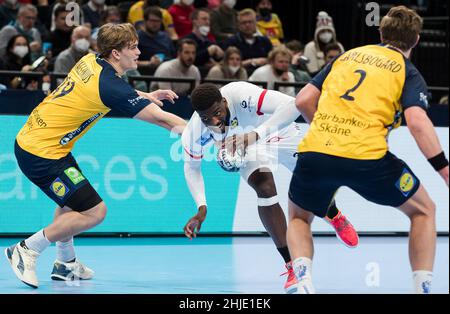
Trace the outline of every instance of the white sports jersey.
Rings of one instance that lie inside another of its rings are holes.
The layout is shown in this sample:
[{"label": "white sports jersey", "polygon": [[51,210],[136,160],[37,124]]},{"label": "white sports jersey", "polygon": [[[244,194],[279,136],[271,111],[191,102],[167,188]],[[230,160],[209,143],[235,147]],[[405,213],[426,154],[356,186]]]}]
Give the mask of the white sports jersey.
[{"label": "white sports jersey", "polygon": [[[271,113],[279,106],[289,103],[295,102],[295,98],[275,91],[267,90],[246,82],[234,82],[224,86],[220,90],[221,94],[227,101],[230,114],[229,126],[226,134],[216,133],[206,127],[197,112],[193,114],[183,133],[182,138],[183,147],[188,157],[195,159],[202,159],[205,148],[213,143],[219,144],[227,137],[237,134],[241,134],[250,132],[261,125],[269,119]],[[292,124],[281,130],[275,130],[260,140],[260,142],[266,141],[268,136],[272,137],[289,131],[294,125]]]},{"label": "white sports jersey", "polygon": [[[241,175],[246,180],[253,171],[263,166],[267,166],[271,169],[270,165],[279,161],[289,168],[293,168],[293,155],[296,151],[300,132],[298,126],[288,121],[294,121],[300,114],[295,106],[295,98],[276,91],[266,90],[246,82],[233,82],[220,89],[221,94],[227,101],[230,115],[226,134],[216,133],[210,130],[202,121],[198,114],[194,113],[187,125],[182,135],[182,143],[184,150],[185,165],[184,169],[186,181],[198,208],[206,203],[204,184],[200,163],[206,148],[214,143],[219,146],[225,138],[237,134],[242,134],[256,131],[260,137],[258,142],[247,147],[246,157],[252,155],[256,156],[241,169]],[[274,144],[281,149],[285,161],[278,159],[273,150],[261,149],[261,145],[266,148]],[[265,161],[261,160],[258,156],[266,155]],[[281,129],[273,128],[277,126]]]}]

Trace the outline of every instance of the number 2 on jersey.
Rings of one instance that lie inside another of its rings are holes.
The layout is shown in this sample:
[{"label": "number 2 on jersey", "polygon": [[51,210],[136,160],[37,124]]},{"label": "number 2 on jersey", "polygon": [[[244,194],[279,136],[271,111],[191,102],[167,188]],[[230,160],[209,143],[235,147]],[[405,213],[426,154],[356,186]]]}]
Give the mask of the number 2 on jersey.
[{"label": "number 2 on jersey", "polygon": [[344,95],[340,96],[342,98],[349,101],[354,101],[355,99],[354,97],[349,94],[352,93],[356,91],[358,89],[365,79],[367,74],[364,70],[357,70],[353,73],[357,73],[361,75],[361,76],[358,83],[352,88],[346,91],[346,92]]}]

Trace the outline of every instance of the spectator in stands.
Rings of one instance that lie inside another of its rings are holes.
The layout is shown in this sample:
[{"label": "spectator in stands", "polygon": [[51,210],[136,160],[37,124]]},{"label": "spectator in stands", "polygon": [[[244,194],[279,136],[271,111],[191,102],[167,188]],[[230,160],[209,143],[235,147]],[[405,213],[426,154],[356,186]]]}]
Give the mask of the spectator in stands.
[{"label": "spectator in stands", "polygon": [[[67,4],[70,2],[74,2],[71,0],[59,0],[55,1],[50,10],[51,10],[51,20],[50,31],[54,31],[56,27],[55,22],[55,13],[58,8],[58,7],[63,6],[68,9]],[[76,25],[74,25],[75,27],[84,24],[84,15],[83,10],[78,10],[79,15],[77,16],[74,15],[72,21],[79,23]],[[76,11],[72,11],[73,14]]]},{"label": "spectator in stands", "polygon": [[[288,49],[284,46],[280,46],[273,49],[270,53],[268,59],[270,63],[257,69],[256,69],[254,73],[250,76],[249,81],[264,81],[268,82],[267,89],[274,89],[274,82],[295,82],[294,76],[289,70],[289,66],[291,62],[292,56]],[[289,95],[295,97],[295,87],[280,87],[279,91]]]},{"label": "spectator in stands", "polygon": [[41,50],[41,34],[34,26],[37,19],[38,12],[35,6],[30,4],[26,4],[21,6],[18,11],[17,18],[14,25],[8,25],[2,28],[0,32],[0,56],[5,53],[5,49],[6,45],[11,38],[16,35],[19,34],[23,35],[29,43],[30,49],[30,53],[31,61],[38,57]]},{"label": "spectator in stands", "polygon": [[304,46],[299,40],[293,40],[287,43],[286,42],[286,47],[290,52],[292,54],[292,58],[291,63],[289,67],[289,71],[293,74],[296,82],[307,83],[312,79],[306,70],[306,61],[302,58],[304,51]]},{"label": "spectator in stands", "polygon": [[60,4],[55,11],[55,28],[50,34],[49,41],[53,47],[51,49],[53,57],[57,57],[62,51],[68,48],[71,44],[71,38],[72,32],[74,27],[67,24],[66,19],[67,15],[71,12],[64,6]]},{"label": "spectator in stands", "polygon": [[194,0],[180,0],[179,3],[174,3],[168,10],[172,17],[174,21],[174,25],[176,32],[181,39],[192,32],[192,22],[190,19],[191,14],[193,13],[195,9],[193,5]]},{"label": "spectator in stands", "polygon": [[152,68],[152,72],[163,62],[174,58],[176,53],[172,42],[167,33],[160,30],[163,18],[161,10],[156,7],[146,7],[144,15],[145,20],[144,25],[144,30],[139,30],[138,33],[139,40],[138,47],[141,52],[138,63],[139,67],[148,67]]},{"label": "spectator in stands", "polygon": [[272,13],[272,4],[270,0],[259,0],[259,1],[256,7],[257,11],[257,27],[260,33],[270,39],[273,46],[277,46],[280,45],[284,37],[282,23],[277,14]]},{"label": "spectator in stands", "polygon": [[326,45],[324,49],[325,59],[326,64],[329,64],[334,59],[342,53],[344,52],[339,44],[335,43],[331,43],[331,44]]},{"label": "spectator in stands", "polygon": [[134,4],[130,9],[128,15],[128,22],[132,23],[137,29],[145,29],[144,20],[144,12],[146,8],[152,6],[156,7],[160,9],[162,14],[162,22],[164,30],[168,33],[170,38],[174,41],[178,40],[178,35],[175,30],[173,19],[171,15],[168,10],[161,8],[160,0],[147,0],[143,1],[139,1]]},{"label": "spectator in stands", "polygon": [[4,26],[12,23],[16,20],[19,7],[18,1],[16,0],[6,0],[1,4],[0,5],[0,29],[4,27]]},{"label": "spectator in stands", "polygon": [[[179,41],[178,48],[178,58],[162,63],[155,73],[155,77],[184,78],[194,78],[197,84],[200,82],[201,78],[200,72],[194,64],[196,53],[196,43],[192,40],[187,38]],[[186,95],[190,90],[190,83],[155,82],[151,86],[151,90],[164,89],[168,89],[172,90],[180,96]]]},{"label": "spectator in stands", "polygon": [[238,30],[237,15],[237,11],[233,9],[237,0],[222,0],[220,6],[212,12],[211,17],[211,27],[212,33],[215,37],[218,43],[220,43],[231,37],[236,34]]},{"label": "spectator in stands", "polygon": [[318,73],[325,64],[326,63],[324,50],[326,45],[331,43],[336,44],[340,46],[342,52],[344,52],[344,47],[337,41],[336,34],[332,18],[326,12],[322,11],[318,13],[315,33],[314,40],[310,42],[306,45],[304,54],[310,61],[307,65],[308,72],[313,76]]},{"label": "spectator in stands", "polygon": [[82,57],[86,55],[89,51],[91,36],[91,31],[89,27],[83,26],[77,26],[73,31],[71,39],[71,46],[65,50],[60,53],[57,58],[55,63],[54,72],[59,73],[68,73],[72,68]]},{"label": "spectator in stands", "polygon": [[256,68],[267,64],[267,56],[273,47],[270,41],[267,37],[261,36],[257,33],[256,24],[256,14],[254,10],[250,9],[245,9],[239,12],[238,17],[239,32],[225,41],[224,46],[226,48],[231,46],[235,46],[241,51],[243,58],[243,65],[249,74],[253,72]]},{"label": "spectator in stands", "polygon": [[193,32],[185,37],[193,40],[197,43],[196,59],[194,64],[199,67],[201,72],[205,72],[205,74],[218,62],[223,58],[224,54],[223,50],[217,45],[215,43],[214,37],[210,33],[210,14],[208,9],[197,9],[192,13]]},{"label": "spectator in stands", "polygon": [[206,1],[208,2],[208,9],[212,10],[216,9],[220,6],[221,2],[221,0],[210,0]]},{"label": "spectator in stands", "polygon": [[[17,33],[16,35],[12,36],[7,43],[6,50],[4,57],[0,58],[0,70],[13,71],[20,71],[27,72],[31,70],[30,61],[30,49],[29,44],[26,37]],[[0,83],[8,87],[13,89],[22,88],[26,88],[29,82],[20,77],[15,77],[13,78],[2,78]]]},{"label": "spectator in stands", "polygon": [[90,24],[91,29],[95,29],[95,28],[99,27],[101,21],[101,17],[103,13],[107,8],[106,3],[105,5],[105,0],[90,0],[85,4],[81,7],[83,12],[84,18],[84,22],[88,24]]},{"label": "spectator in stands", "polygon": [[225,52],[223,61],[219,64],[215,65],[209,72],[206,79],[216,79],[239,80],[247,80],[248,76],[246,71],[244,67],[242,67],[242,58],[241,53],[238,48],[234,47],[229,47]]}]

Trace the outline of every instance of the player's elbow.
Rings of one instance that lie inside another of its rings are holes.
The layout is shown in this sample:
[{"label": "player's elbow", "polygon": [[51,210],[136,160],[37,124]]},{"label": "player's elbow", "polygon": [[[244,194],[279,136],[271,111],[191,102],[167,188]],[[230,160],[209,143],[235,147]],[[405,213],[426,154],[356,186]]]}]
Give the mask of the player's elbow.
[{"label": "player's elbow", "polygon": [[418,134],[422,133],[426,131],[430,124],[430,121],[425,111],[422,109],[418,107],[413,107],[415,108],[409,108],[409,109],[405,111],[405,118],[408,128],[412,134]]}]

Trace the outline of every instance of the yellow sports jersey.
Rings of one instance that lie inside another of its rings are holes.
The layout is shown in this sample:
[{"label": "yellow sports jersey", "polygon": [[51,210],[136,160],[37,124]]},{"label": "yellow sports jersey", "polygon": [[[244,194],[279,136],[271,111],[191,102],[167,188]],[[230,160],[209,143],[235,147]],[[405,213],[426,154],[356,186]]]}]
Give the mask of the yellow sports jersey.
[{"label": "yellow sports jersey", "polygon": [[[128,15],[128,22],[136,26],[140,23],[143,23],[144,19],[144,1],[139,1],[133,5],[130,9]],[[162,8],[160,8],[162,14],[163,20],[162,19],[163,26],[166,31],[170,28],[174,28],[173,18],[172,17],[170,13],[166,9]]]},{"label": "yellow sports jersey", "polygon": [[282,29],[282,24],[279,18],[276,14],[272,13],[269,21],[265,21],[264,19],[260,18],[259,18],[257,22],[257,26],[259,31],[262,35],[267,37],[270,39],[273,46],[276,46],[281,44],[280,40],[284,38],[283,27]]},{"label": "yellow sports jersey", "polygon": [[36,156],[49,159],[59,159],[67,155],[72,149],[76,141],[80,138],[96,123],[112,109],[116,110],[129,117],[133,117],[151,102],[139,95],[129,84],[123,80],[109,63],[93,54],[87,54],[73,68],[63,82],[34,109],[27,121],[16,137],[17,142],[22,149]]},{"label": "yellow sports jersey", "polygon": [[337,57],[334,62],[326,66],[311,82],[321,91],[321,95],[316,113],[310,128],[303,140],[299,145],[299,152],[316,152],[353,159],[378,159],[384,156],[388,150],[388,136],[390,131],[401,124],[401,114],[404,109],[413,106],[419,106],[427,110],[428,106],[426,83],[416,68],[397,50],[381,45],[370,45],[351,50]]}]

